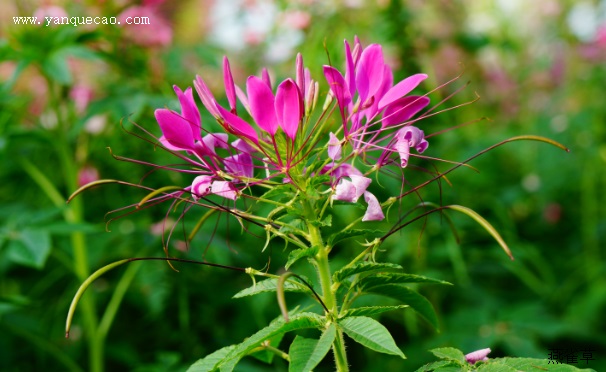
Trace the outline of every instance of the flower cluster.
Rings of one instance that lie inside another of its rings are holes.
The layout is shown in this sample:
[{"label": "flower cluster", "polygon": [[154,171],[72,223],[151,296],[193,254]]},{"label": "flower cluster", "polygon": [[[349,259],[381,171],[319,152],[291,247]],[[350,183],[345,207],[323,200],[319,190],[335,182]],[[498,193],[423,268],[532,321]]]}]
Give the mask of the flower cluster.
[{"label": "flower cluster", "polygon": [[[370,174],[392,163],[404,169],[408,164],[412,149],[421,154],[429,146],[423,131],[412,125],[418,119],[412,119],[430,103],[426,96],[409,95],[427,76],[423,74],[414,75],[394,84],[392,71],[385,62],[381,45],[372,44],[364,48],[356,37],[353,50],[345,40],[345,73],[332,66],[324,66],[324,75],[330,88],[320,114],[315,111],[320,92],[318,82],[313,80],[299,53],[296,60],[296,77],[281,81],[275,90],[266,69],[260,76],[249,76],[243,90],[234,83],[228,59],[224,59],[223,69],[225,92],[229,107],[223,107],[215,98],[202,77],[197,75],[194,86],[204,107],[225,130],[220,133],[211,133],[205,129],[191,87],[183,91],[178,87],[173,87],[181,105],[180,113],[166,108],[154,111],[163,135],[158,139],[165,148],[176,153],[191,165],[196,176],[191,185],[182,191],[189,193],[194,201],[214,195],[234,201],[244,196],[253,197],[245,191],[254,185],[270,188],[280,185],[291,185],[294,191],[307,189],[310,178],[321,177],[319,194],[328,195],[328,202],[337,201],[355,203],[363,196],[368,207],[361,221],[383,220],[384,216],[380,202],[368,189],[372,182]],[[331,113],[338,110],[341,120],[331,119]],[[247,113],[239,112],[238,100]]]}]

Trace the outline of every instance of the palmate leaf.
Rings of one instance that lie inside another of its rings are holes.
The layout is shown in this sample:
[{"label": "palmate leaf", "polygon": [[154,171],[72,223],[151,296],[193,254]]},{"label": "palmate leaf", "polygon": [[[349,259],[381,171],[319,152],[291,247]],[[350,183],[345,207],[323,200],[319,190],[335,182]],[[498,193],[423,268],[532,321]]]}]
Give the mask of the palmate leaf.
[{"label": "palmate leaf", "polygon": [[238,345],[233,345],[219,350],[202,359],[199,360],[189,367],[188,372],[202,372],[218,370],[223,371],[232,371],[237,363],[253,349],[266,340],[271,338],[277,335],[296,330],[308,328],[321,328],[323,323],[323,318],[317,314],[306,312],[291,316],[288,323],[281,317],[275,320],[266,327],[254,334]]},{"label": "palmate leaf", "polygon": [[438,331],[438,322],[436,313],[431,303],[423,296],[409,288],[401,285],[393,284],[387,284],[385,285],[381,285],[374,287],[369,287],[365,288],[364,293],[369,293],[382,295],[393,298],[403,303],[408,305],[431,324]]},{"label": "palmate leaf", "polygon": [[[272,279],[267,279],[254,284],[250,287],[243,290],[234,295],[233,298],[240,298],[266,292],[276,292],[277,288],[278,279]],[[311,293],[308,287],[303,284],[299,284],[293,283],[293,280],[298,280],[293,278],[285,282],[283,287],[285,292],[296,292]],[[310,281],[303,277],[308,283]]]},{"label": "palmate leaf", "polygon": [[394,305],[392,306],[376,306],[360,307],[346,310],[341,317],[341,318],[357,316],[367,316],[374,315],[389,311],[401,309],[409,307],[408,305]]},{"label": "palmate leaf", "polygon": [[361,262],[351,267],[346,267],[341,269],[337,271],[333,274],[333,282],[341,282],[349,277],[353,275],[365,273],[365,274],[377,272],[394,272],[403,271],[403,268],[399,265],[391,263],[381,263],[365,262]]},{"label": "palmate leaf", "polygon": [[338,321],[340,328],[351,338],[362,345],[372,350],[383,353],[399,356],[404,359],[407,358],[397,346],[393,338],[387,329],[380,322],[368,317],[361,316],[359,317],[348,317]]},{"label": "palmate leaf", "polygon": [[483,371],[487,372],[492,371],[501,371],[497,368],[504,365],[514,371],[536,371],[547,370],[550,372],[575,372],[579,371],[588,372],[596,372],[592,368],[582,369],[578,368],[573,365],[563,364],[553,364],[556,362],[545,359],[523,358],[515,358],[507,357],[505,358],[491,359],[487,362],[479,366],[478,371]]},{"label": "palmate leaf", "polygon": [[336,328],[334,324],[331,324],[324,332],[319,340],[306,338],[300,336],[296,336],[290,347],[289,352],[290,359],[289,372],[305,372],[313,370],[324,358],[329,351],[336,336]]},{"label": "palmate leaf", "polygon": [[358,284],[363,290],[367,287],[374,287],[387,284],[397,284],[420,283],[440,284],[447,285],[452,285],[451,283],[444,281],[419,275],[403,273],[379,273],[381,274],[372,275],[364,278],[359,281]]}]

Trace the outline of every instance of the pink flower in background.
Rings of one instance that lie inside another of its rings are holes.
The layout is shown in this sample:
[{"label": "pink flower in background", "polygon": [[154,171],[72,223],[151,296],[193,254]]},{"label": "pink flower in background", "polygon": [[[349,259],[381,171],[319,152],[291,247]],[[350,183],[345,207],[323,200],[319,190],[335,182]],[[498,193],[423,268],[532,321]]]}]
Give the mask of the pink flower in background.
[{"label": "pink flower in background", "polygon": [[84,85],[74,85],[70,91],[70,97],[73,101],[77,112],[80,114],[84,113],[89,104],[92,99],[94,94],[93,90],[89,87]]},{"label": "pink flower in background", "polygon": [[83,167],[78,171],[78,184],[79,186],[83,186],[89,183],[99,180],[99,174],[98,169],[94,167],[89,165],[87,165]]},{"label": "pink flower in background", "polygon": [[471,364],[473,364],[479,361],[483,361],[488,360],[487,355],[491,352],[491,348],[484,348],[486,349],[481,349],[470,353],[465,355],[466,361]]},{"label": "pink flower in background", "polygon": [[35,10],[33,16],[38,18],[39,19],[43,19],[46,17],[68,17],[68,15],[66,11],[62,8],[58,6],[54,5],[49,5],[45,6],[42,6]]},{"label": "pink flower in background", "polygon": [[[173,32],[172,28],[168,22],[162,15],[158,7],[164,1],[144,1],[142,6],[131,6],[124,10],[118,17],[118,19],[124,31],[126,38],[139,45],[147,47],[164,46],[169,45],[172,41]],[[147,17],[149,24],[134,24],[135,21],[142,21],[143,17]],[[130,20],[131,24],[126,22]]]}]

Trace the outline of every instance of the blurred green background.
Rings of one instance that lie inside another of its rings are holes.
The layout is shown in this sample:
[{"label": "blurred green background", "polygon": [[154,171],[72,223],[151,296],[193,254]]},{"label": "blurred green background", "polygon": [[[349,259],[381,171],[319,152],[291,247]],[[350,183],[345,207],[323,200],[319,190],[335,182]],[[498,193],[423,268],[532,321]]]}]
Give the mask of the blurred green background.
[{"label": "blurred green background", "polygon": [[[222,100],[221,58],[229,56],[237,85],[266,65],[275,80],[294,75],[294,56],[300,51],[313,76],[324,84],[322,64],[343,65],[343,40],[358,35],[364,45],[381,43],[398,80],[421,71],[431,76],[421,87],[427,92],[462,74],[461,78],[430,95],[434,104],[468,84],[439,108],[461,105],[480,95],[479,101],[426,119],[418,125],[428,134],[476,121],[432,138],[426,155],[459,162],[504,138],[532,133],[555,139],[571,149],[570,154],[538,142],[512,142],[471,162],[480,172],[462,168],[449,176],[451,184],[429,186],[423,200],[468,206],[479,212],[501,232],[517,259],[511,262],[485,232],[465,218],[455,218],[460,244],[438,216],[410,225],[386,241],[380,258],[401,264],[411,273],[428,275],[455,283],[453,287],[426,286],[419,289],[436,307],[442,327],[438,333],[411,311],[388,313],[382,319],[409,360],[366,351],[349,339],[348,350],[353,370],[414,370],[433,358],[427,349],[449,346],[468,352],[490,346],[491,357],[508,356],[547,358],[551,349],[592,350],[593,360],[576,364],[606,371],[606,275],[602,249],[606,242],[606,1],[506,0],[365,1],[361,0],[299,1],[241,0],[217,1],[50,1],[2,1],[0,12],[0,369],[15,371],[70,371],[104,369],[144,371],[182,370],[201,357],[221,347],[239,342],[280,314],[273,295],[231,300],[232,295],[251,284],[247,275],[205,267],[178,265],[178,273],[162,262],[134,263],[105,275],[90,288],[78,310],[70,339],[64,338],[64,320],[73,294],[88,274],[111,261],[138,256],[162,256],[161,225],[167,206],[154,208],[113,221],[106,233],[107,212],[138,202],[146,193],[133,188],[111,185],[90,190],[67,206],[64,201],[81,183],[103,177],[138,183],[143,176],[149,185],[188,184],[188,177],[163,171],[148,175],[149,167],[115,160],[106,148],[121,156],[167,165],[176,160],[127,132],[135,122],[157,135],[161,134],[152,114],[157,107],[179,107],[171,85],[191,86],[196,73],[205,77],[218,99]],[[170,248],[174,256],[260,269],[271,259],[270,272],[279,272],[288,254],[277,240],[263,253],[264,237],[243,234],[235,221],[220,216],[206,224],[188,251],[182,251],[177,232]],[[32,16],[149,16],[151,26],[83,25],[18,25],[13,17]],[[357,242],[340,246],[334,263],[360,250]],[[267,370],[269,366],[249,357],[237,367],[241,370]],[[203,113],[203,126],[213,127],[209,113]],[[333,369],[330,356],[318,370]],[[292,295],[288,303],[306,300]],[[272,369],[287,370],[279,361]],[[411,195],[410,206],[419,202]]]}]

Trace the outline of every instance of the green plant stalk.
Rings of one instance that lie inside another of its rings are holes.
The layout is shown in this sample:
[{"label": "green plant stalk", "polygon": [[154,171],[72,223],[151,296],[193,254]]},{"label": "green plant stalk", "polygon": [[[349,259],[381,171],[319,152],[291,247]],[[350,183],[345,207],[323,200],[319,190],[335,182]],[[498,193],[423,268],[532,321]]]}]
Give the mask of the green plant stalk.
[{"label": "green plant stalk", "polygon": [[[329,247],[324,244],[319,227],[315,223],[317,218],[315,211],[308,198],[303,203],[307,221],[307,225],[309,232],[310,244],[319,248],[315,257],[315,261],[322,290],[323,301],[329,312],[326,317],[332,321],[336,321],[338,313],[338,306],[335,295],[332,289],[331,273],[328,259]],[[335,358],[336,370],[340,372],[345,372],[349,371],[345,347],[342,330],[337,327],[337,336],[332,346]]]}]

